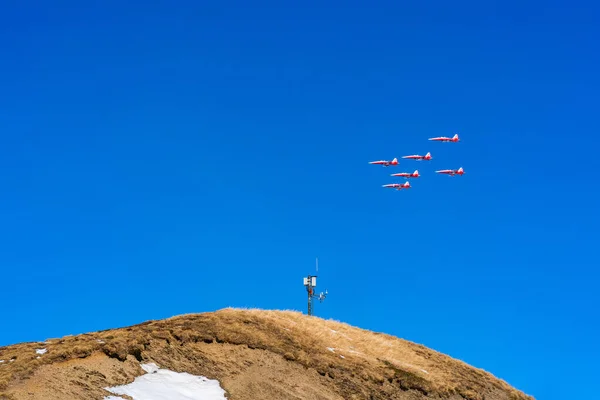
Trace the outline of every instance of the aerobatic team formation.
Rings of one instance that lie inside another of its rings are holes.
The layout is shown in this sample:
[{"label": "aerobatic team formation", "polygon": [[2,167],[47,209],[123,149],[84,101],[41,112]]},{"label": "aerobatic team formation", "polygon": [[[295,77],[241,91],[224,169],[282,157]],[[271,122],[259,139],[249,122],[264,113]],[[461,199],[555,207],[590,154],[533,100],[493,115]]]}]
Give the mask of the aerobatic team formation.
[{"label": "aerobatic team formation", "polygon": [[[417,178],[421,176],[418,170],[416,170],[412,173],[406,172],[394,173],[390,176],[397,177],[402,177],[407,179],[404,184],[395,183],[382,185],[385,188],[392,188],[398,190],[412,188],[408,180],[410,178]],[[436,170],[435,173],[446,174],[450,176],[454,176],[458,175],[461,176],[464,174],[463,166],[455,170],[451,169]],[[430,138],[428,140],[433,141],[455,143],[460,141],[458,134],[456,134],[452,137],[445,137],[445,136]],[[430,151],[423,155],[412,155],[404,156],[401,158],[421,161],[430,161],[432,158]],[[372,161],[368,164],[381,165],[385,167],[392,166],[397,166],[399,163],[397,158],[395,158],[390,161],[384,160]]]}]

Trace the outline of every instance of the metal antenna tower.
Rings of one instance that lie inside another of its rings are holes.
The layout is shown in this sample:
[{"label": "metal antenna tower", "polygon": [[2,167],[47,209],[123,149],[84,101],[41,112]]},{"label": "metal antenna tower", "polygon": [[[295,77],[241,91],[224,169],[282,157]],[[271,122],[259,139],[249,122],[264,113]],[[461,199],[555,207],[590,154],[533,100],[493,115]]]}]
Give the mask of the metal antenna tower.
[{"label": "metal antenna tower", "polygon": [[[308,297],[308,315],[313,315],[313,310],[312,301],[313,297],[318,297],[321,303],[326,297],[328,293],[327,290],[323,293],[323,292],[317,295],[315,294],[314,289],[316,286],[316,281],[317,275],[307,275],[309,276],[304,278],[304,285],[307,289]],[[318,257],[316,260],[316,270],[318,274]]]}]

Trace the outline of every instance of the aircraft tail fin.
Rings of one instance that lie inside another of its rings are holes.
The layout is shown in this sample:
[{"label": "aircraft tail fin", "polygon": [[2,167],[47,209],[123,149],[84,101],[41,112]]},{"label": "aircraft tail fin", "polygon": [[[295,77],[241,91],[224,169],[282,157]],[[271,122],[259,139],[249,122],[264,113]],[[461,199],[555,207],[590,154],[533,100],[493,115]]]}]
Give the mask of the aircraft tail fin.
[{"label": "aircraft tail fin", "polygon": [[459,139],[459,135],[457,134],[456,133],[453,137],[454,140],[458,140]]}]

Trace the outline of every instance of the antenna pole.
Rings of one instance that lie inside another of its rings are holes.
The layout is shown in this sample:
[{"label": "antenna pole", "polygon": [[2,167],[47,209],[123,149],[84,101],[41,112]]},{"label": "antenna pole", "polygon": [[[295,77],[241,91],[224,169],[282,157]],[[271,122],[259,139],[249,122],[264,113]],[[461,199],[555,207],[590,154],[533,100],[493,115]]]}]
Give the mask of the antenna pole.
[{"label": "antenna pole", "polygon": [[313,277],[309,275],[308,278],[309,283],[308,284],[308,314],[309,316],[312,315],[312,300],[313,292],[312,279]]},{"label": "antenna pole", "polygon": [[[316,281],[317,275],[311,276],[313,275],[307,275],[309,276],[304,278],[304,285],[307,289],[308,299],[307,305],[308,311],[308,315],[312,315],[313,311],[312,298],[318,296],[319,300],[321,303],[325,299],[328,293],[326,289],[325,293],[322,292],[317,296],[314,292],[314,287],[316,287]],[[316,270],[318,273],[318,257],[316,260]]]}]

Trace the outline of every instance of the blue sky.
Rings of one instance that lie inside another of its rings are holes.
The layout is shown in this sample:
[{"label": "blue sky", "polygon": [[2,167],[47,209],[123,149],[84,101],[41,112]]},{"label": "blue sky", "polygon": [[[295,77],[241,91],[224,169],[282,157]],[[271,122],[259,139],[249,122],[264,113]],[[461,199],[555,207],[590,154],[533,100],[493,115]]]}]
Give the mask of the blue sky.
[{"label": "blue sky", "polygon": [[[329,289],[329,298],[316,306],[316,315],[419,342],[488,371],[539,399],[589,398],[593,386],[572,383],[595,380],[599,349],[597,309],[599,196],[597,169],[599,88],[598,4],[571,2],[414,2],[410,4],[354,2],[261,2],[218,5],[196,2],[103,2],[103,6],[64,1],[43,4],[8,1],[0,13],[0,185],[0,262],[3,272],[0,345],[118,327],[189,312],[211,311],[230,306],[306,310],[306,297],[301,277],[314,272],[315,256],[320,260],[318,290]],[[428,163],[404,160],[394,169],[371,166],[367,162],[430,151],[435,159]],[[402,192],[380,188],[385,183],[402,182],[388,174],[418,169],[423,175]],[[430,143],[428,137],[460,133],[460,144]],[[434,169],[465,167],[464,177],[438,176]]]}]

